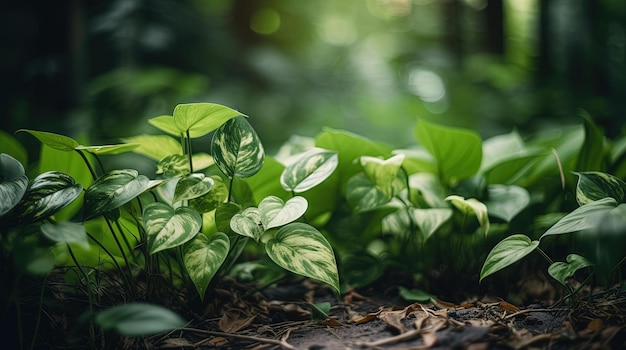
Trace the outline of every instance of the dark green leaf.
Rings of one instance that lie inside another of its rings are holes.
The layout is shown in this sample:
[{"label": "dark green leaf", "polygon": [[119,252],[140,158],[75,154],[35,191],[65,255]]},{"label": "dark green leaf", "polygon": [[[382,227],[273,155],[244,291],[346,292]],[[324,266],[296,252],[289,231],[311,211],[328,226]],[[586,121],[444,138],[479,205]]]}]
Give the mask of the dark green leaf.
[{"label": "dark green leaf", "polygon": [[49,239],[58,243],[75,243],[87,248],[89,244],[84,226],[78,223],[68,222],[63,222],[54,224],[50,223],[45,223],[40,226],[41,232]]},{"label": "dark green leaf", "polygon": [[113,330],[122,335],[127,336],[145,336],[164,332],[184,326],[185,322],[182,318],[170,310],[161,306],[136,302],[118,305],[100,312],[95,315],[95,323],[105,330]]},{"label": "dark green leaf", "polygon": [[576,190],[576,197],[579,205],[583,205],[608,197],[612,197],[619,203],[624,202],[626,190],[626,183],[620,179],[610,174],[599,172],[574,172],[579,177]]},{"label": "dark green leaf", "polygon": [[18,203],[25,193],[28,185],[28,179],[21,163],[14,158],[6,154],[2,153],[0,155],[0,199],[0,217],[7,213],[10,210]]},{"label": "dark green leaf", "polygon": [[137,171],[132,169],[126,169],[124,170],[114,170],[107,173],[97,179],[85,192],[85,200],[84,215],[86,220],[117,208],[125,204],[147,190],[154,185],[145,175],[139,175]]},{"label": "dark green leaf", "polygon": [[76,199],[81,193],[82,189],[82,185],[75,183],[74,179],[65,173],[51,171],[39,175],[32,182],[21,201],[16,207],[17,214],[20,222],[36,222],[47,218],[66,206]]}]

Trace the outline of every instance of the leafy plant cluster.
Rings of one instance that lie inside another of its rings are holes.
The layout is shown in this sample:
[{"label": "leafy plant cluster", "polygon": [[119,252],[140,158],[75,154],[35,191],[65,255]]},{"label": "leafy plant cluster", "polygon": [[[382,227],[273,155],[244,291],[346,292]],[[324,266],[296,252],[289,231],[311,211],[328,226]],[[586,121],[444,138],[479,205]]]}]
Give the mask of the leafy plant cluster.
[{"label": "leafy plant cluster", "polygon": [[[5,269],[46,276],[61,267],[67,283],[90,300],[90,330],[112,328],[129,335],[147,334],[182,325],[181,318],[153,304],[131,304],[133,318],[123,306],[94,311],[101,288],[122,288],[126,299],[153,302],[146,291],[159,282],[154,276],[165,276],[177,288],[194,289],[202,301],[216,276],[228,274],[269,284],[289,272],[323,281],[338,293],[350,288],[371,284],[391,267],[414,273],[416,280],[427,283],[429,271],[437,271],[457,283],[481,280],[526,256],[538,247],[543,238],[581,230],[575,241],[581,246],[595,248],[593,261],[571,254],[565,263],[551,263],[549,273],[563,284],[578,270],[593,264],[606,283],[622,263],[624,253],[613,244],[624,239],[624,182],[618,178],[625,175],[626,139],[609,142],[587,116],[582,125],[558,131],[548,130],[525,140],[515,131],[483,140],[475,131],[441,125],[420,119],[415,126],[415,144],[400,150],[343,130],[326,129],[313,139],[292,137],[273,158],[267,155],[247,116],[225,106],[207,103],[177,105],[173,113],[148,120],[161,134],[130,137],[115,145],[84,146],[70,137],[34,130],[19,130],[37,138],[43,144],[39,162],[26,171],[27,160],[18,143],[10,135],[2,135],[7,152],[0,155],[0,219],[2,258]],[[130,151],[154,160],[155,176],[142,175],[135,169],[105,170],[100,157],[117,155]],[[576,171],[578,178],[576,197],[580,206],[569,214],[562,213],[569,203],[565,187],[571,185],[570,171]],[[209,153],[197,151],[192,143],[211,134]],[[114,271],[119,281],[115,285],[100,278],[102,271]],[[157,321],[151,324],[141,323],[144,313]],[[510,234],[511,229],[525,231],[531,235]],[[537,241],[530,238],[547,229]]]}]

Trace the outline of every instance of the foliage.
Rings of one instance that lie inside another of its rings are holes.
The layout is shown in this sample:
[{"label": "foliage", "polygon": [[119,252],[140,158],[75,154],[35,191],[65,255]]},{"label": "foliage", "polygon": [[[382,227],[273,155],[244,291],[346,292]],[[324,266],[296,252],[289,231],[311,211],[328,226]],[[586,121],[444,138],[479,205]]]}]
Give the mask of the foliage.
[{"label": "foliage", "polygon": [[[479,271],[477,262],[484,261],[479,282],[537,250],[547,257],[538,245],[550,237],[571,236],[587,251],[568,255],[565,262],[551,262],[547,272],[563,285],[580,270],[592,266],[601,281],[608,282],[625,259],[620,248],[624,243],[626,184],[620,178],[598,170],[581,169],[591,164],[613,167],[609,159],[621,159],[625,147],[614,146],[601,137],[590,119],[556,136],[549,130],[524,140],[516,131],[483,140],[475,131],[418,120],[415,129],[415,145],[400,150],[343,130],[326,129],[304,146],[297,142],[285,144],[279,157],[268,156],[247,116],[227,107],[208,103],[177,105],[172,116],[158,116],[148,122],[165,134],[128,137],[118,145],[84,146],[66,136],[32,130],[21,130],[40,140],[49,164],[57,161],[58,169],[41,172],[31,182],[21,162],[7,154],[0,154],[0,192],[6,200],[0,206],[2,262],[11,263],[21,272],[47,276],[55,267],[63,268],[66,280],[78,281],[89,301],[89,327],[123,330],[129,335],[140,335],[179,327],[178,317],[144,303],[132,304],[137,316],[126,320],[123,307],[95,311],[96,288],[104,282],[88,271],[115,271],[130,301],[143,301],[136,277],[145,273],[147,286],[157,282],[149,276],[166,276],[174,287],[191,289],[202,302],[218,276],[228,274],[270,283],[289,274],[267,267],[269,261],[288,272],[322,281],[338,293],[372,283],[394,267],[418,275],[435,271],[458,283],[464,283],[469,271]],[[135,152],[154,161],[155,174],[141,174],[135,169],[104,169],[100,157]],[[565,216],[557,213],[572,204],[556,195],[573,181],[564,173],[578,175],[575,194],[579,206]],[[541,230],[542,215],[556,212],[561,218],[537,239],[521,233],[506,235],[510,230]],[[427,292],[403,287],[402,294],[413,300],[429,300],[435,297]],[[195,153],[191,140],[210,136],[210,150]],[[140,327],[142,317],[156,316],[154,323]],[[79,167],[67,154],[78,154],[83,166]],[[120,322],[138,322],[127,327]],[[591,162],[601,155],[603,162]],[[488,247],[499,240],[489,253]]]}]

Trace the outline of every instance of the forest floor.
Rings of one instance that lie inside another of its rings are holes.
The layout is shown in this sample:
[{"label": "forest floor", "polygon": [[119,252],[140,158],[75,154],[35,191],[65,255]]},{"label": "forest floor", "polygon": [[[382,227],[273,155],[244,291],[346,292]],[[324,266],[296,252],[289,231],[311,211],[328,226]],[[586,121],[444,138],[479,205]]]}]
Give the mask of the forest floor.
[{"label": "forest floor", "polygon": [[[370,288],[363,291],[350,291],[338,299],[329,288],[304,278],[297,282],[267,289],[251,294],[237,287],[236,283],[216,291],[220,296],[208,305],[207,309],[186,327],[171,333],[143,339],[143,344],[133,344],[139,347],[169,349],[306,349],[314,350],[355,349],[546,349],[626,349],[626,293],[617,289],[597,292],[590,298],[580,299],[566,306],[555,303],[548,306],[537,304],[519,307],[499,298],[486,297],[457,304],[434,299],[428,303],[415,303],[399,298],[397,288],[383,290]],[[331,307],[327,313],[319,312],[324,304]],[[223,316],[207,319],[210,314]]]}]

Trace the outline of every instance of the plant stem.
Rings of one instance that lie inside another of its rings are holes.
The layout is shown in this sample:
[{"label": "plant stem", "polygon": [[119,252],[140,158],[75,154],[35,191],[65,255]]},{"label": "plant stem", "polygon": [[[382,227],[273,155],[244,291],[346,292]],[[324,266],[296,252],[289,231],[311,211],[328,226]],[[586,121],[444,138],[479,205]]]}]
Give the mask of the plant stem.
[{"label": "plant stem", "polygon": [[189,129],[186,131],[185,146],[186,144],[185,151],[188,156],[190,170],[190,174],[194,172],[192,158],[192,150],[190,134]]},{"label": "plant stem", "polygon": [[48,275],[46,275],[43,280],[42,285],[41,291],[39,299],[39,305],[34,327],[32,341],[31,339],[30,349],[34,349],[35,347],[35,343],[37,338],[36,335],[37,335],[40,323],[42,308],[43,310],[43,302],[45,289]]},{"label": "plant stem", "polygon": [[94,181],[97,177],[97,174],[91,165],[85,154],[80,150],[76,150],[81,157],[84,161]]},{"label": "plant stem", "polygon": [[[89,311],[90,315],[93,315],[93,298],[91,284],[89,280],[89,276],[88,275],[78,261],[69,243],[66,243],[67,248],[70,255],[74,263],[83,276],[87,290],[88,301],[89,307]],[[94,342],[95,340],[95,330],[92,316],[89,319],[89,337],[90,347],[94,350],[96,347]]]},{"label": "plant stem", "polygon": [[136,296],[136,287],[132,278],[132,273],[128,259],[126,255],[114,229],[110,222],[110,220],[105,217],[105,222],[106,222],[113,237],[117,245],[124,260],[126,269],[128,274],[122,273],[123,277],[124,276],[130,291],[133,296]]}]

